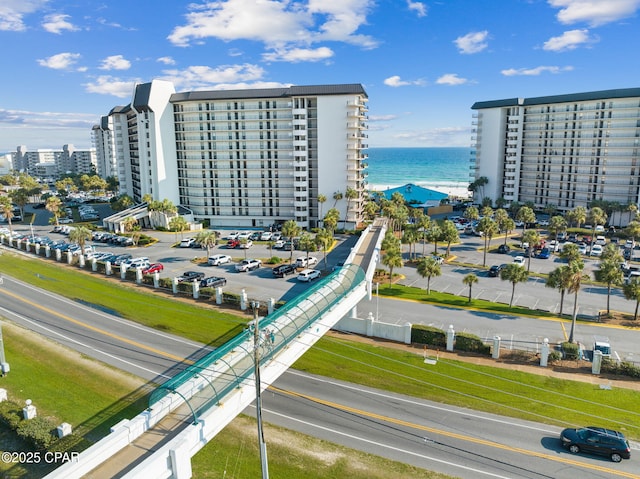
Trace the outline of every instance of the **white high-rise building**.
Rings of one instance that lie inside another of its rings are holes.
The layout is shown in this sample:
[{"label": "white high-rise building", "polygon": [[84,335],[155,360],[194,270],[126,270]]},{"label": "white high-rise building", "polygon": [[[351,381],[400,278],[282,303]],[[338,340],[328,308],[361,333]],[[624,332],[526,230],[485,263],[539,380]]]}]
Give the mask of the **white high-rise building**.
[{"label": "white high-rise building", "polygon": [[[130,105],[112,111],[100,126],[94,127],[94,137],[111,146],[98,149],[100,155],[112,154],[116,159],[99,159],[98,164],[116,164],[121,187],[126,184],[125,192],[139,202],[147,193],[157,200],[167,199],[190,210],[196,220],[209,220],[213,226],[260,227],[292,219],[303,227],[318,227],[322,216],[334,205],[334,193],[342,193],[343,199],[336,202],[336,207],[351,228],[362,220],[362,206],[366,183],[366,93],[360,84],[309,86],[267,89],[202,91],[175,93],[171,83],[155,80],[150,83],[137,85]],[[118,135],[116,125],[124,125],[125,117],[127,129],[121,149],[116,147]],[[327,198],[327,205],[317,202],[320,194]]]},{"label": "white high-rise building", "polygon": [[481,201],[485,196],[495,201],[501,198],[508,202],[532,202],[538,209],[553,203],[562,212],[579,206],[588,207],[592,201],[606,201],[623,205],[638,204],[640,200],[640,87],[533,98],[516,98],[474,103],[475,153],[472,164],[475,179],[485,177],[488,181],[476,194],[476,200]]}]

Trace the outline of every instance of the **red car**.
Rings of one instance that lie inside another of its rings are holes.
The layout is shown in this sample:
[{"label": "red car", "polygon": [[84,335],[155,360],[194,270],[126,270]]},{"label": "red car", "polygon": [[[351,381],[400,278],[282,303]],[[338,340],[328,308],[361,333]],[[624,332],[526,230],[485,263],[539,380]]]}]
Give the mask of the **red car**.
[{"label": "red car", "polygon": [[150,265],[146,268],[142,270],[142,274],[152,274],[154,273],[163,271],[164,267],[161,263],[155,263]]}]

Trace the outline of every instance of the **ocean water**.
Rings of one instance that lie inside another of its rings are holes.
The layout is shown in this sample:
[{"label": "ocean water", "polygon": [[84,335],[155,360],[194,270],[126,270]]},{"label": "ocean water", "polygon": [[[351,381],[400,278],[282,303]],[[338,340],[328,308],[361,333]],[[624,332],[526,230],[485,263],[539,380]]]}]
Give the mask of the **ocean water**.
[{"label": "ocean water", "polygon": [[410,183],[456,196],[468,196],[468,186],[471,181],[469,176],[470,170],[470,149],[458,147],[441,147],[437,148],[368,148],[368,189],[381,191]]}]

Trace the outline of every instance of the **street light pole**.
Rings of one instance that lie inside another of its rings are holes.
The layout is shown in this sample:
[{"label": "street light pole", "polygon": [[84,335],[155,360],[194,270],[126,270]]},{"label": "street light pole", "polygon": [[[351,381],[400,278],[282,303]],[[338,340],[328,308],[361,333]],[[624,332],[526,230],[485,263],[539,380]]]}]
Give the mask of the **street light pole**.
[{"label": "street light pole", "polygon": [[252,301],[251,305],[253,310],[254,322],[254,371],[256,390],[256,408],[259,446],[260,458],[261,462],[262,478],[269,479],[266,443],[264,440],[262,420],[261,401],[260,365],[259,345],[260,341],[259,320],[258,314],[260,305],[259,302]]}]

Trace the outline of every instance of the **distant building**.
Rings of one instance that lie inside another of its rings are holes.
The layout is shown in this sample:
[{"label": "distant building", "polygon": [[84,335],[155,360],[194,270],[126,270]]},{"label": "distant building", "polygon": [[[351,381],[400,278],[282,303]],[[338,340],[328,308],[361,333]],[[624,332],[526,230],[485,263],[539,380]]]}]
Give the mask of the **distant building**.
[{"label": "distant building", "polygon": [[348,226],[353,227],[362,222],[365,181],[367,93],[360,84],[297,86],[285,88],[175,92],[173,84],[155,79],[152,83],[137,84],[130,105],[115,108],[92,129],[98,156],[98,170],[117,172],[121,190],[139,203],[147,193],[155,200],[167,199],[190,210],[197,221],[209,220],[213,226],[262,227],[292,219],[305,228],[320,226],[322,205],[317,201],[320,194],[330,200],[337,191],[345,196],[348,189],[355,191],[356,198],[340,200],[336,206]]},{"label": "distant building", "polygon": [[67,143],[61,150],[51,149],[40,149],[29,151],[26,146],[22,145],[17,147],[16,152],[11,153],[12,157],[13,168],[18,171],[24,171],[35,177],[60,176],[68,173],[75,174],[90,174],[95,171],[96,161],[96,154],[95,149],[83,150],[75,149],[73,145]]},{"label": "distant building", "polygon": [[441,201],[449,197],[447,194],[415,185],[413,184],[406,184],[406,185],[394,188],[389,188],[378,193],[390,201],[395,192],[402,195],[407,203],[415,207],[421,207],[426,208],[440,205]]},{"label": "distant building", "polygon": [[494,201],[502,197],[507,202],[531,202],[538,208],[554,203],[560,211],[567,211],[579,206],[588,207],[591,202],[598,200],[620,203],[621,205],[638,204],[640,200],[640,87],[532,98],[515,98],[474,103],[475,153],[472,163],[475,179],[486,177],[489,182],[476,192],[476,203],[487,197]]}]

